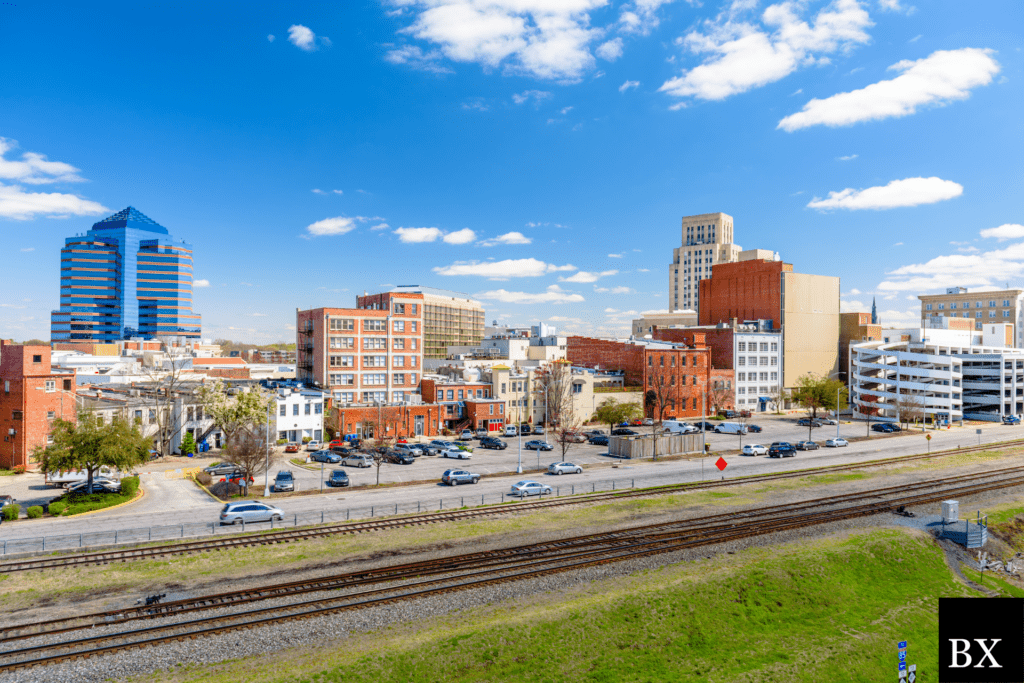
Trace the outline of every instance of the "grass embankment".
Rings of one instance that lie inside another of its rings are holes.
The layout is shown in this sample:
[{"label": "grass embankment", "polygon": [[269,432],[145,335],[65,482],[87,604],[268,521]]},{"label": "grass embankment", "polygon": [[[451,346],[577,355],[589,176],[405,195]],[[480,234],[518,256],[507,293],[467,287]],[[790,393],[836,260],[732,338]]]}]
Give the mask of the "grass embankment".
[{"label": "grass embankment", "polygon": [[941,596],[979,596],[954,578],[937,547],[922,536],[901,531],[882,531],[770,549],[753,549],[707,561],[690,562],[508,603],[482,607],[351,636],[335,648],[326,643],[264,656],[198,667],[185,667],[156,676],[145,676],[146,681],[222,683],[239,680],[282,683],[484,681],[745,681],[798,683],[825,680],[877,682],[896,678],[896,641],[909,640],[909,661],[923,671],[937,670],[937,599]]},{"label": "grass embankment", "polygon": [[132,500],[136,497],[139,487],[139,477],[126,477],[121,480],[121,489],[119,493],[77,494],[65,494],[49,502],[49,511],[54,515],[71,516],[115,506]]}]

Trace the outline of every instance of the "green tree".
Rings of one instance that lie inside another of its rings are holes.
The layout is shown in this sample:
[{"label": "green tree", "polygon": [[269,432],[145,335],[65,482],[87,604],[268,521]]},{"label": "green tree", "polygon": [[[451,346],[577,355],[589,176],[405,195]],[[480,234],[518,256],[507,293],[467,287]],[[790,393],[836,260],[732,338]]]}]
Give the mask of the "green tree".
[{"label": "green tree", "polygon": [[275,402],[274,397],[253,387],[248,390],[229,389],[221,380],[213,384],[200,387],[198,393],[206,415],[218,425],[225,436],[226,448],[230,453],[232,442],[246,432],[252,432],[266,424],[268,411]]},{"label": "green tree", "polygon": [[643,415],[643,411],[638,403],[634,402],[626,403],[619,403],[613,398],[607,398],[598,408],[594,415],[595,419],[603,423],[609,424],[610,431],[619,423],[626,422],[641,418]]},{"label": "green tree", "polygon": [[181,442],[180,448],[182,455],[193,454],[196,452],[197,446],[193,434],[190,432],[186,432]]},{"label": "green tree", "polygon": [[807,374],[798,378],[796,387],[792,392],[791,398],[807,411],[810,422],[808,440],[811,440],[811,430],[819,411],[835,411],[838,418],[838,411],[846,407],[846,387],[840,380],[811,374]]},{"label": "green tree", "polygon": [[92,413],[83,412],[78,416],[77,423],[60,419],[55,420],[51,432],[54,442],[43,448],[37,448],[34,453],[44,472],[83,470],[87,472],[87,480],[91,486],[95,473],[103,466],[114,468],[124,472],[147,461],[152,441],[143,435],[137,426],[122,418],[114,418],[108,425]]}]

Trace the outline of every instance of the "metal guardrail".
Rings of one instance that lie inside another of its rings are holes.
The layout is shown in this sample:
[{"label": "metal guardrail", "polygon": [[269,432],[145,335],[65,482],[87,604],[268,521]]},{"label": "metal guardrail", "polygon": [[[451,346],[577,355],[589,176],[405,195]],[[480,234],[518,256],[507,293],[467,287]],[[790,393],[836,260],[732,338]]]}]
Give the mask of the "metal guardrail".
[{"label": "metal guardrail", "polygon": [[[123,545],[211,536],[249,530],[266,530],[319,524],[334,523],[406,514],[456,509],[530,499],[529,495],[523,498],[506,493],[451,496],[407,502],[286,515],[284,521],[243,524],[236,526],[221,527],[218,522],[152,526],[26,538],[0,539],[0,555],[82,549],[91,547]],[[541,494],[541,499],[579,494],[631,489],[635,487],[635,478],[580,483],[550,484],[552,494]]]}]

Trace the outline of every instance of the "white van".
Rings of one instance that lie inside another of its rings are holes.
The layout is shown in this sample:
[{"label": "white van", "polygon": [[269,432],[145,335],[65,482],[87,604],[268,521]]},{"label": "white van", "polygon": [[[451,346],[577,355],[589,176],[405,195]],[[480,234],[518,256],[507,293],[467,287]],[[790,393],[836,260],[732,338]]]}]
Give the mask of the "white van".
[{"label": "white van", "polygon": [[747,429],[745,425],[735,422],[722,422],[715,427],[714,431],[715,433],[736,434],[747,434]]},{"label": "white van", "polygon": [[694,426],[685,422],[669,420],[662,421],[663,432],[674,434],[684,434],[697,433],[701,430]]},{"label": "white van", "polygon": [[504,431],[504,437],[514,437],[518,436],[518,429],[516,425],[506,425]]}]

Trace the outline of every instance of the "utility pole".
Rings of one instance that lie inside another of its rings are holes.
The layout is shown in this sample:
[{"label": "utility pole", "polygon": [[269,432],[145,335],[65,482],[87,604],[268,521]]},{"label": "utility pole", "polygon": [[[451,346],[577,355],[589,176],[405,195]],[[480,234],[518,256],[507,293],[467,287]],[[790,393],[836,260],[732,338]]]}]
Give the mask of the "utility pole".
[{"label": "utility pole", "polygon": [[517,397],[517,422],[516,429],[518,437],[518,457],[517,474],[523,474],[522,461],[522,441],[521,418],[521,407],[519,404],[519,400]]},{"label": "utility pole", "polygon": [[269,469],[270,431],[270,401],[267,402],[267,419],[266,442],[265,446],[266,450],[265,482],[265,486],[264,497],[270,497],[269,479]]},{"label": "utility pole", "polygon": [[701,461],[701,480],[703,482],[704,462],[706,451],[706,417],[704,414],[706,411],[706,386],[702,393],[702,403],[701,410],[702,414],[701,427],[702,438]]}]

